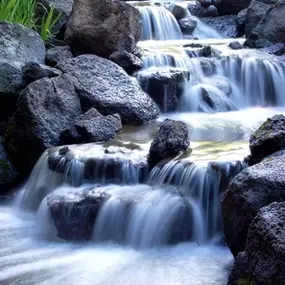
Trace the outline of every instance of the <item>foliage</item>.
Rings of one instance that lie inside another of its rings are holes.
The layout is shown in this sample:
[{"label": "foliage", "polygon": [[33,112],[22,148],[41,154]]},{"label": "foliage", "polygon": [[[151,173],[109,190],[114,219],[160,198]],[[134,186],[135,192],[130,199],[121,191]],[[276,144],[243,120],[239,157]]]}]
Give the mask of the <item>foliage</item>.
[{"label": "foliage", "polygon": [[39,33],[44,41],[47,41],[53,37],[53,33],[52,31],[54,27],[59,20],[60,14],[56,15],[55,12],[54,7],[47,8],[41,5],[42,11],[43,9],[43,14],[41,18],[37,18],[36,14],[36,10],[38,7],[37,0],[0,0],[0,21],[6,21],[14,23],[18,23],[35,30]]}]

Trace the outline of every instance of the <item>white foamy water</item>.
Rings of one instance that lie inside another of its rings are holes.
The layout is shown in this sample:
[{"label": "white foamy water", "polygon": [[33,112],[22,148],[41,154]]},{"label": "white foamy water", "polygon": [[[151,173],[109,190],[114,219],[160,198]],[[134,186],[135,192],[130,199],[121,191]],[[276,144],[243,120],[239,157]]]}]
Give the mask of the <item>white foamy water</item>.
[{"label": "white foamy water", "polygon": [[187,243],[169,247],[163,247],[150,250],[135,250],[128,248],[111,245],[91,245],[56,243],[39,239],[37,235],[34,217],[17,216],[15,210],[8,207],[0,207],[0,285],[48,285],[52,284],[75,285],[99,284],[104,285],[122,284],[127,285],[146,285],[150,284],[159,285],[163,284],[174,285],[212,285],[225,285],[229,268],[233,259],[226,248],[214,246],[199,246],[195,244]]}]

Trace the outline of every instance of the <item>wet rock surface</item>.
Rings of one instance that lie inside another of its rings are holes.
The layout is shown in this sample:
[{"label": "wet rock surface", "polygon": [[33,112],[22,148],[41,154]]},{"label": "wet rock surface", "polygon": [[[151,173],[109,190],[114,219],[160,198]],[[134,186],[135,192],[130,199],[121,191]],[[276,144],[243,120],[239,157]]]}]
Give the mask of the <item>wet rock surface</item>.
[{"label": "wet rock surface", "polygon": [[253,133],[250,138],[250,147],[252,158],[251,157],[252,163],[259,162],[265,157],[278,151],[285,149],[285,117],[282,115],[276,115],[271,118],[269,118],[260,126],[258,130]]},{"label": "wet rock surface", "polygon": [[279,203],[275,202],[261,209],[251,224],[248,233],[245,251],[241,252],[237,257],[234,268],[229,278],[228,285],[240,284],[243,279],[245,284],[256,284],[265,285],[285,284],[285,246],[284,242],[285,228],[285,202]]},{"label": "wet rock surface", "polygon": [[190,144],[188,134],[188,130],[186,124],[180,121],[173,121],[175,120],[166,119],[160,126],[158,131],[151,145],[149,153],[149,162],[152,166],[165,159],[170,158],[177,155],[182,152],[186,151]]},{"label": "wet rock surface", "polygon": [[190,78],[190,73],[188,70],[178,69],[158,69],[148,70],[139,74],[139,81],[142,88],[146,93],[150,95],[153,100],[155,101],[162,111],[175,111],[182,96],[185,89],[185,84]]},{"label": "wet rock surface", "polygon": [[260,163],[248,168],[244,170],[234,178],[224,196],[222,204],[224,223],[224,229],[227,243],[234,256],[245,249],[246,242],[249,226],[261,208],[270,204],[273,202],[281,202],[285,201],[285,176],[284,171],[279,171],[285,167],[285,155],[277,157],[273,157],[266,159]]},{"label": "wet rock surface", "polygon": [[84,112],[93,107],[104,115],[110,115],[117,113],[121,116],[122,122],[126,124],[142,124],[157,118],[159,113],[158,107],[152,99],[145,93],[141,89],[136,79],[131,77],[120,67],[116,64],[106,59],[93,55],[83,55],[75,58],[66,60],[56,66],[65,74],[69,75],[74,84],[82,105]]}]

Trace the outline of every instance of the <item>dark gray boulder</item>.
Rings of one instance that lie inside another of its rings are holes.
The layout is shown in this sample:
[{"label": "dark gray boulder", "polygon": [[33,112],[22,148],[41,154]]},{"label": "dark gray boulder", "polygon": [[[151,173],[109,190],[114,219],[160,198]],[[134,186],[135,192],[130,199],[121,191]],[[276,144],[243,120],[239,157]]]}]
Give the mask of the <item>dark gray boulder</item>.
[{"label": "dark gray boulder", "polygon": [[244,35],[245,33],[245,25],[246,19],[247,9],[243,9],[243,10],[239,12],[236,19],[237,31],[237,37],[240,37]]},{"label": "dark gray boulder", "polygon": [[152,167],[159,162],[167,158],[170,158],[177,155],[181,152],[186,151],[190,144],[188,134],[188,130],[186,124],[180,121],[170,120],[172,119],[166,119],[160,126],[158,131],[154,139],[151,144],[149,152],[149,162]]},{"label": "dark gray boulder", "polygon": [[193,1],[188,4],[188,10],[192,16],[201,17],[205,16],[204,15],[204,9],[199,1]]},{"label": "dark gray boulder", "polygon": [[285,201],[285,171],[279,171],[285,168],[285,155],[277,157],[273,157],[266,159],[260,163],[248,168],[244,170],[233,179],[222,201],[222,205],[224,224],[224,230],[228,246],[235,257],[240,252],[244,250],[246,242],[249,226],[256,215],[261,208],[270,204],[273,202],[281,202]]},{"label": "dark gray boulder", "polygon": [[56,77],[62,74],[62,72],[60,70],[34,62],[28,62],[21,68],[22,72],[23,80],[28,84],[39,79],[46,77],[50,78],[55,77]]},{"label": "dark gray boulder", "polygon": [[178,21],[178,23],[180,27],[182,32],[187,34],[191,34],[196,29],[197,25],[197,20],[192,17],[188,16],[190,17],[183,18]]},{"label": "dark gray boulder", "polygon": [[141,86],[144,91],[150,95],[162,111],[175,111],[182,96],[184,91],[186,82],[189,81],[190,76],[190,72],[188,70],[178,69],[170,69],[166,68],[164,69],[152,70],[152,69],[144,71],[139,73],[138,78]]},{"label": "dark gray boulder", "polygon": [[237,257],[234,268],[230,275],[228,285],[234,285],[243,284],[274,285],[278,284],[283,285],[285,284],[285,245],[284,237],[285,233],[285,202],[279,203],[275,202],[261,209],[251,224],[248,233],[245,251],[241,252]]},{"label": "dark gray boulder", "polygon": [[285,10],[285,0],[263,0],[264,3],[269,4],[265,10],[263,15],[261,19],[255,28],[248,34],[246,44],[251,47],[258,47],[258,48],[270,45],[274,43],[285,43],[285,32],[284,34],[285,26],[284,16]]},{"label": "dark gray boulder", "polygon": [[2,137],[0,137],[0,196],[7,193],[12,187],[16,186],[19,181],[19,174],[11,162],[6,151],[4,147],[4,141]]},{"label": "dark gray boulder", "polygon": [[129,74],[131,74],[138,70],[142,68],[143,64],[143,63],[140,58],[128,52],[124,51],[120,51],[118,52],[112,53],[109,59],[114,62],[120,66]]},{"label": "dark gray boulder", "polygon": [[0,119],[5,119],[14,112],[16,101],[18,97],[18,92],[24,87],[24,83],[22,79],[21,67],[26,63],[30,61],[36,62],[40,64],[44,64],[45,50],[44,43],[39,34],[30,29],[18,24],[14,24],[2,21],[0,24],[0,39],[1,37],[0,46]]},{"label": "dark gray boulder", "polygon": [[69,46],[56,46],[58,47],[54,47],[47,50],[46,55],[45,61],[47,65],[53,67],[59,63],[60,62],[66,59],[73,58],[73,55]]},{"label": "dark gray boulder", "polygon": [[170,7],[169,8],[169,9],[176,19],[179,20],[183,18],[187,15],[187,8],[183,6],[178,3],[171,3]]},{"label": "dark gray boulder", "polygon": [[243,49],[244,48],[242,44],[238,41],[232,41],[229,45],[230,48],[234,50],[236,50]]},{"label": "dark gray boulder", "polygon": [[269,118],[260,126],[258,130],[253,133],[250,138],[250,146],[252,161],[256,163],[260,161],[265,157],[278,151],[285,149],[285,117],[282,115],[276,115],[271,118]]},{"label": "dark gray boulder", "polygon": [[58,193],[54,192],[47,197],[47,204],[57,232],[57,236],[62,239],[69,240],[90,240],[92,236],[95,221],[100,209],[104,202],[109,196],[105,193],[100,193],[100,191],[92,191],[92,189],[86,189],[82,190],[78,190],[71,195]]},{"label": "dark gray boulder", "polygon": [[217,17],[219,15],[217,7],[213,5],[208,6],[205,10],[205,16],[208,17]]},{"label": "dark gray boulder", "polygon": [[58,145],[60,141],[60,135],[63,130],[71,127],[76,117],[81,114],[81,110],[80,101],[76,93],[73,85],[67,75],[62,75],[55,78],[44,78],[31,83],[27,88],[23,90],[17,103],[16,111],[11,118],[9,122],[5,137],[6,141],[7,150],[16,165],[24,173],[29,172],[32,168],[42,152],[48,148]]},{"label": "dark gray boulder", "polygon": [[58,64],[56,68],[69,75],[73,83],[80,98],[83,110],[86,111],[93,107],[99,111],[102,115],[111,115],[117,113],[121,116],[122,121],[126,124],[142,124],[157,118],[159,114],[158,108],[154,101],[145,93],[141,89],[136,79],[129,76],[121,67],[109,60],[92,55],[83,55],[75,58],[66,60]]},{"label": "dark gray boulder", "polygon": [[75,55],[84,54],[96,54],[107,58],[114,52],[124,50],[128,52],[132,52],[141,37],[142,23],[141,15],[137,9],[130,5],[122,1],[102,0],[75,0],[70,18],[68,22],[65,37],[66,43],[71,46],[72,51]]},{"label": "dark gray boulder", "polygon": [[75,123],[75,128],[81,138],[82,142],[102,142],[107,141],[114,138],[119,131],[121,131],[122,127],[121,119],[118,114],[102,116],[96,109],[92,108],[90,110],[76,118]]}]

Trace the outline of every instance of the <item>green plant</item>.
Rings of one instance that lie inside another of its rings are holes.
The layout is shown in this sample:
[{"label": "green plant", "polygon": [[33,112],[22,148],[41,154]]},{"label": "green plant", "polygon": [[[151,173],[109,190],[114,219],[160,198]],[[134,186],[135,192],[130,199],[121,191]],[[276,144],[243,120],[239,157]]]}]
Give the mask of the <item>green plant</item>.
[{"label": "green plant", "polygon": [[0,21],[6,21],[14,23],[18,23],[35,30],[39,33],[44,41],[50,40],[54,35],[53,30],[61,15],[61,14],[56,15],[54,7],[47,8],[40,4],[40,7],[43,12],[41,17],[37,19],[36,13],[38,6],[37,0],[0,0]]}]

